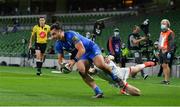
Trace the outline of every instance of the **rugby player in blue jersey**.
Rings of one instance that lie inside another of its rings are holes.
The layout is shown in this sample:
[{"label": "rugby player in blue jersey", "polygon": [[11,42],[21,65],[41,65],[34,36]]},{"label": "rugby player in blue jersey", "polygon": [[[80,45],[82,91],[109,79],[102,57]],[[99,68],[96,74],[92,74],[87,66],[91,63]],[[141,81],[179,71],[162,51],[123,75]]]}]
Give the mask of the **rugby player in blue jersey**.
[{"label": "rugby player in blue jersey", "polygon": [[63,52],[64,50],[71,53],[72,55],[71,59],[68,64],[68,68],[72,68],[75,63],[79,72],[79,73],[86,84],[88,85],[94,90],[95,94],[94,98],[103,98],[103,93],[99,87],[97,86],[95,82],[88,73],[90,66],[92,63],[97,67],[110,75],[114,81],[118,83],[118,84],[121,88],[125,87],[125,83],[113,73],[113,68],[110,67],[106,64],[105,64],[103,56],[101,55],[101,51],[97,44],[74,31],[63,31],[59,23],[54,23],[51,27],[51,32],[50,30],[51,38],[55,40],[56,40],[55,46],[56,50],[57,53],[58,51],[58,63],[61,64],[63,60]]}]

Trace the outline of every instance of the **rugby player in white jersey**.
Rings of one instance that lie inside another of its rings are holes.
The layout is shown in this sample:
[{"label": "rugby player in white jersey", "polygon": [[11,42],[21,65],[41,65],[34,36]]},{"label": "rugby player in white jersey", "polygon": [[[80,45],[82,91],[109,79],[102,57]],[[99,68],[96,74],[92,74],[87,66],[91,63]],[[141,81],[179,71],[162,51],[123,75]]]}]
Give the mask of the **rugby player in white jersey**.
[{"label": "rugby player in white jersey", "polygon": [[[139,72],[143,69],[147,67],[155,66],[155,63],[151,61],[146,62],[142,64],[140,64],[133,66],[123,68],[117,67],[115,63],[112,61],[114,58],[114,57],[110,55],[105,58],[105,63],[109,64],[107,65],[113,68],[114,67],[116,69],[114,73],[116,75],[124,81],[126,85],[122,88],[121,87],[120,93],[128,95],[139,96],[141,94],[139,89],[134,86],[131,85],[126,82],[127,78],[128,80],[129,75],[132,75]],[[111,84],[116,87],[118,87],[117,83],[113,81],[109,74],[106,73],[99,69],[100,68],[94,67],[89,70],[90,73],[94,73],[95,74],[101,78],[107,81]]]}]

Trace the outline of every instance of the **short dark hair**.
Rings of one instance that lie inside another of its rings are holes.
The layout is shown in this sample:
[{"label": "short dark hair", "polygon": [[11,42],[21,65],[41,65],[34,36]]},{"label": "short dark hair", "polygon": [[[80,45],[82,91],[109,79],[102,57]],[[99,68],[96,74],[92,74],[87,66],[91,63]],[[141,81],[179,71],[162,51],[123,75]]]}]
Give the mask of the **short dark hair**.
[{"label": "short dark hair", "polygon": [[45,18],[44,16],[40,16],[39,19],[42,18],[46,19]]},{"label": "short dark hair", "polygon": [[56,29],[57,30],[63,30],[62,27],[62,25],[61,24],[56,22],[57,23],[52,24],[50,30]]},{"label": "short dark hair", "polygon": [[43,16],[40,16],[39,19],[43,18],[44,19],[46,20],[47,19]]}]

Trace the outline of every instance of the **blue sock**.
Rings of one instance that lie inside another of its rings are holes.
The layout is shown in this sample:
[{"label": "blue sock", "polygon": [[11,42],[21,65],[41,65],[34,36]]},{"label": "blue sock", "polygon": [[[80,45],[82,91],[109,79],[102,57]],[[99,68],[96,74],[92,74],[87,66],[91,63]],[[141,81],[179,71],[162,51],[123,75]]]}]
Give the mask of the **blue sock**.
[{"label": "blue sock", "polygon": [[117,78],[117,77],[114,73],[115,68],[113,66],[112,71],[110,75],[113,80],[116,80]]},{"label": "blue sock", "polygon": [[115,81],[117,79],[117,75],[116,77],[112,72],[111,75],[110,75],[113,80]]},{"label": "blue sock", "polygon": [[103,93],[101,89],[100,89],[97,85],[94,89],[95,94]]}]

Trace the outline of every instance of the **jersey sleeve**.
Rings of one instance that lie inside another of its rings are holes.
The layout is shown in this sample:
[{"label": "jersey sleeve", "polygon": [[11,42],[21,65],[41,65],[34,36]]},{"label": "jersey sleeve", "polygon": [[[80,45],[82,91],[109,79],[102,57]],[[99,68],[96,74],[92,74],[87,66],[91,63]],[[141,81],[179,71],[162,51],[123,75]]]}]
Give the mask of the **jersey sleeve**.
[{"label": "jersey sleeve", "polygon": [[61,44],[57,41],[55,44],[55,52],[59,54],[63,54],[63,49]]},{"label": "jersey sleeve", "polygon": [[81,41],[79,37],[78,37],[76,33],[72,32],[67,32],[67,39],[66,37],[67,41],[68,41],[75,45],[76,44]]},{"label": "jersey sleeve", "polygon": [[32,31],[31,35],[34,36],[36,32],[37,27],[35,25],[32,30]]},{"label": "jersey sleeve", "polygon": [[134,39],[135,41],[134,35],[130,35],[130,40],[132,43]]},{"label": "jersey sleeve", "polygon": [[168,38],[169,43],[169,47],[170,51],[173,51],[175,47],[173,46],[175,46],[174,37],[175,36],[174,32],[171,32],[170,36]]}]

